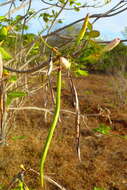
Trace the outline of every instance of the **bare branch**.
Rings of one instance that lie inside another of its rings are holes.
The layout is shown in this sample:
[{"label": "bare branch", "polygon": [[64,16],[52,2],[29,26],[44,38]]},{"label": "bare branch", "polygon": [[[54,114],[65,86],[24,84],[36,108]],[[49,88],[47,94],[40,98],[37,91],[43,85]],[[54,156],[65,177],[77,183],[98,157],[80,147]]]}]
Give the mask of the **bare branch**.
[{"label": "bare branch", "polygon": [[[118,2],[118,4],[112,8],[108,11],[107,11],[104,13],[90,15],[90,18],[94,18],[98,19],[103,18],[111,17],[121,13],[127,10],[127,6],[121,10],[117,9],[119,10],[116,9],[116,6],[120,5],[119,4]],[[83,18],[77,20],[67,25],[65,25],[65,26],[58,29],[54,31],[47,35],[43,35],[43,37],[51,36],[56,34],[57,33],[62,31],[67,28],[72,26],[83,21],[84,20],[84,16]],[[117,12],[113,13],[114,11],[114,7],[117,11],[115,11]],[[125,3],[124,7],[126,5]]]},{"label": "bare branch", "polygon": [[7,17],[11,15],[12,14],[13,14],[19,10],[26,7],[27,6],[29,2],[25,2],[27,3],[23,2],[20,4],[21,5],[17,7],[10,11],[5,14],[6,17],[7,15]]},{"label": "bare branch", "polygon": [[[60,8],[62,8],[62,6],[61,6],[57,3],[53,3],[55,4],[44,1],[46,0],[41,0],[43,3],[48,5],[53,6]],[[87,5],[87,3],[86,3],[81,6],[79,6],[75,7],[81,9],[82,8],[95,7],[97,5]],[[64,10],[75,10],[75,8],[65,8],[64,6]]]},{"label": "bare branch", "polygon": [[17,0],[9,0],[9,1],[1,3],[0,2],[0,7],[4,6],[16,1]]}]

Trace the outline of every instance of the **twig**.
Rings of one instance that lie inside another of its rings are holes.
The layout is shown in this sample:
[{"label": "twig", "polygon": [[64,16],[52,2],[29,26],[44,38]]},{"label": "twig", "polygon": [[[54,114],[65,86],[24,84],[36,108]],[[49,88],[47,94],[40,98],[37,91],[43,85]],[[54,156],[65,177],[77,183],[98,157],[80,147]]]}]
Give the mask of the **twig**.
[{"label": "twig", "polygon": [[[0,7],[4,6],[8,4],[12,3],[12,0],[9,0],[9,1],[1,3],[0,2]],[[13,2],[15,1],[17,0],[13,0]]]},{"label": "twig", "polygon": [[[43,3],[48,5],[53,6],[60,8],[63,8],[59,5],[58,4],[58,3],[53,4],[45,1],[46,0],[41,0]],[[94,5],[87,6],[89,5],[85,4],[84,5],[78,6],[76,7],[80,9],[83,8],[85,8],[88,7],[86,8],[90,7],[94,7]],[[64,10],[75,10],[75,8],[64,8]]]},{"label": "twig", "polygon": [[[50,183],[56,186],[60,189],[63,190],[67,190],[65,188],[52,179],[48,176],[46,175],[44,175],[44,179],[48,181]],[[40,173],[31,168],[28,170],[31,171],[38,175],[39,177],[40,175]]]},{"label": "twig", "polygon": [[[90,18],[96,18],[96,19],[100,18],[98,19],[102,18],[111,17],[123,12],[127,10],[127,7],[123,8],[123,9],[112,14],[111,15],[112,11],[113,8],[112,8],[108,11],[104,13],[96,14],[94,14],[90,15]],[[67,25],[65,25],[65,26],[58,29],[52,32],[47,35],[43,35],[43,37],[51,36],[56,34],[57,33],[62,31],[67,28],[72,26],[83,21],[84,21],[84,17],[82,18],[77,20]]]},{"label": "twig", "polygon": [[75,93],[74,95],[75,92],[74,91],[72,78],[70,72],[68,70],[68,76],[70,89],[71,89],[72,100],[72,104],[75,108]]},{"label": "twig", "polygon": [[76,116],[75,120],[76,130],[76,134],[77,148],[78,157],[80,162],[81,162],[81,158],[80,147],[80,111],[79,104],[78,95],[75,87],[74,85],[75,98],[75,102]]},{"label": "twig", "polygon": [[81,158],[80,147],[80,112],[79,103],[77,91],[72,79],[71,74],[69,74],[70,81],[71,83],[70,82],[71,88],[71,90],[74,96],[73,103],[74,103],[76,115],[75,120],[76,135],[76,148],[78,156],[79,161],[81,162]]},{"label": "twig", "polygon": [[4,121],[5,117],[4,119],[5,109],[5,102],[4,87],[3,72],[3,63],[1,53],[0,54],[0,144],[3,144],[5,140],[5,133],[4,124],[3,126]]},{"label": "twig", "polygon": [[9,107],[8,110],[18,110],[16,111],[25,110],[34,110],[39,111],[48,112],[48,113],[52,114],[52,113],[51,109],[42,108],[36,107]]},{"label": "twig", "polygon": [[8,17],[9,16],[12,14],[13,14],[19,10],[23,8],[25,8],[28,3],[29,2],[24,3],[23,1],[20,6],[16,8],[15,8],[11,11],[10,11],[4,15]]},{"label": "twig", "polygon": [[21,180],[21,182],[23,178],[26,171],[27,170],[21,170],[18,174],[14,176],[12,180],[9,184],[4,190],[10,190],[12,187],[17,181],[17,180]]},{"label": "twig", "polygon": [[[40,173],[35,170],[31,168],[29,169],[24,169],[23,171],[23,169],[16,175],[15,175],[10,183],[4,190],[10,190],[12,187],[17,181],[18,180],[24,181],[23,180],[24,174],[25,176],[28,172],[32,172],[37,175],[40,176]],[[60,189],[61,190],[66,190],[64,187],[59,184],[54,180],[49,177],[50,176],[44,175],[44,179],[50,183],[54,185]]]}]

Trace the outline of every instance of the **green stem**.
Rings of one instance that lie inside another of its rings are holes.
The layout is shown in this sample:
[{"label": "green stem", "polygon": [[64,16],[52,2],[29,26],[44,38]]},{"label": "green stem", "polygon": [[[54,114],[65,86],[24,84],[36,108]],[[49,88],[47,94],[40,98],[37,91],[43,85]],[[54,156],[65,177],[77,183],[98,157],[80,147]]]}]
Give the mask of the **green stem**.
[{"label": "green stem", "polygon": [[45,46],[46,46],[50,49],[52,49],[54,48],[45,41],[47,40],[43,40],[45,39],[41,36],[41,39]]},{"label": "green stem", "polygon": [[44,41],[44,39],[41,35],[41,39],[45,46],[46,46],[54,52],[55,52],[55,54],[60,56],[61,54],[57,49],[47,43],[45,39]]},{"label": "green stem", "polygon": [[61,71],[59,68],[57,75],[57,89],[56,100],[56,104],[55,111],[52,123],[51,122],[51,127],[50,127],[46,141],[44,147],[41,158],[40,172],[41,180],[42,188],[44,184],[44,166],[46,158],[50,144],[54,133],[55,128],[57,124],[59,118],[60,108],[61,92]]}]

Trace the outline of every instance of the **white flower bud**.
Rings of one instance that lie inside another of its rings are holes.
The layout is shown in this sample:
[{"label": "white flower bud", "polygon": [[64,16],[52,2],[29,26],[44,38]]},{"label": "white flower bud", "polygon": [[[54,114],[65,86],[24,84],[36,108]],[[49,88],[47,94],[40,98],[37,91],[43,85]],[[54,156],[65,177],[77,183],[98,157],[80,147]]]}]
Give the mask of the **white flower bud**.
[{"label": "white flower bud", "polygon": [[60,57],[60,62],[62,66],[66,69],[70,69],[71,64],[66,58],[62,57]]}]

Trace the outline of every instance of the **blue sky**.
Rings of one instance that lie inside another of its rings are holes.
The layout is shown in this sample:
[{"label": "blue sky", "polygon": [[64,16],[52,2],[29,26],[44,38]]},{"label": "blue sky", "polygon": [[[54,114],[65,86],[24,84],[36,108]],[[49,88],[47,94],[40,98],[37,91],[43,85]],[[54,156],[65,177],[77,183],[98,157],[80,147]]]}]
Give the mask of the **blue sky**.
[{"label": "blue sky", "polygon": [[[106,40],[110,40],[116,37],[121,37],[119,38],[124,39],[124,37],[121,32],[122,32],[127,25],[127,21],[126,23],[127,17],[127,11],[124,11],[126,12],[120,14],[113,17],[108,18],[104,18],[99,20],[95,23],[94,28],[100,31],[101,33],[101,38],[103,38]],[[79,12],[74,12],[66,11],[62,13],[61,18],[63,18],[66,23],[67,24],[68,24],[85,16],[87,12],[88,13],[102,13],[107,10],[111,8],[114,5],[120,1],[118,0],[112,0],[112,2],[105,6],[100,8],[87,8],[83,9]],[[32,20],[30,24],[30,31],[33,32],[37,33],[40,29],[43,24],[42,20]],[[38,10],[39,9],[42,7],[42,4],[40,0],[33,0],[33,8]],[[1,15],[3,15],[5,14],[7,10],[7,6],[5,7],[1,7],[0,10]],[[2,2],[8,1],[6,0],[0,0],[0,4]],[[89,1],[87,0],[85,1],[79,0],[81,2],[85,2],[87,1],[90,2],[90,0]],[[22,12],[24,11],[20,11],[20,14],[24,13]]]}]

